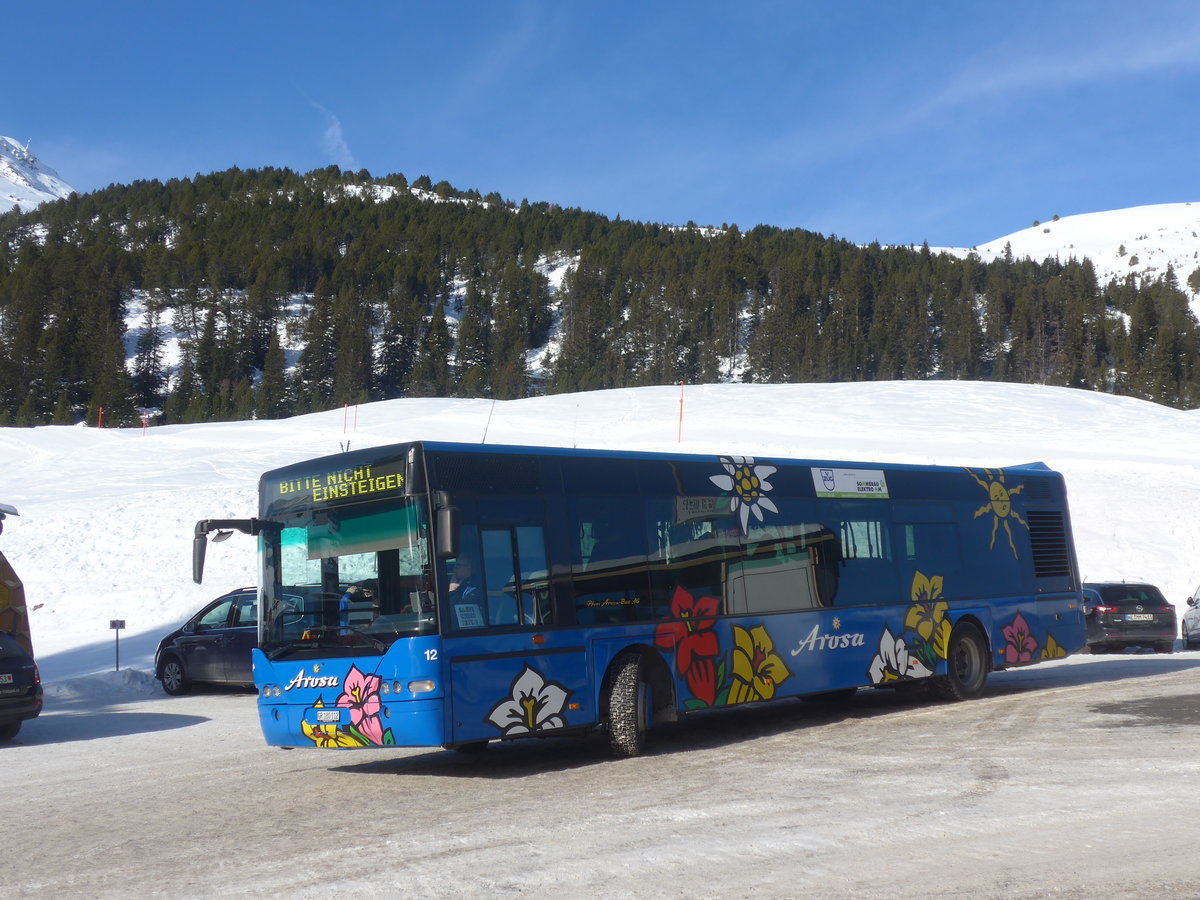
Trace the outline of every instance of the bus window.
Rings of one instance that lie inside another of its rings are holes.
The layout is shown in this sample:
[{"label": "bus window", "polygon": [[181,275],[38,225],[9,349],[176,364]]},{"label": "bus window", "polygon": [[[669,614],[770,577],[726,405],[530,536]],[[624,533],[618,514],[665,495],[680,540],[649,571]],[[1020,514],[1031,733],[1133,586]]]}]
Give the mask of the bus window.
[{"label": "bus window", "polygon": [[520,613],[525,624],[548,624],[553,622],[553,606],[551,599],[543,528],[539,526],[522,526],[515,529],[518,552],[518,583],[520,587]]},{"label": "bus window", "polygon": [[920,572],[927,577],[941,576],[944,587],[944,599],[963,595],[962,564],[957,528],[952,522],[923,522],[918,523],[904,523],[896,525],[898,551],[897,560],[902,584],[912,584],[916,573]]},{"label": "bus window", "polygon": [[816,523],[753,528],[746,537],[745,552],[741,560],[730,563],[728,575],[728,611],[732,613],[754,613],[809,609],[832,604],[837,591],[839,548],[834,534],[822,525]]},{"label": "bus window", "polygon": [[572,581],[577,622],[585,624],[649,619],[655,617],[650,599],[641,501],[631,498],[600,497],[575,498],[569,506]]},{"label": "bus window", "polygon": [[448,626],[450,630],[482,628],[488,623],[485,555],[481,551],[480,531],[476,525],[464,524],[460,530],[459,557],[448,561]]},{"label": "bus window", "polygon": [[822,517],[837,533],[840,543],[841,564],[835,603],[840,606],[889,604],[899,601],[897,573],[894,566],[889,509],[886,504],[875,501],[860,502],[844,500],[822,503]]},{"label": "bus window", "polygon": [[739,526],[726,505],[709,513],[698,514],[687,510],[676,498],[655,498],[646,503],[647,531],[651,542],[649,546],[651,594],[651,618],[663,618],[671,615],[672,601],[676,589],[681,588],[693,597],[709,596],[718,600],[718,613],[723,608],[726,561],[741,554]]}]

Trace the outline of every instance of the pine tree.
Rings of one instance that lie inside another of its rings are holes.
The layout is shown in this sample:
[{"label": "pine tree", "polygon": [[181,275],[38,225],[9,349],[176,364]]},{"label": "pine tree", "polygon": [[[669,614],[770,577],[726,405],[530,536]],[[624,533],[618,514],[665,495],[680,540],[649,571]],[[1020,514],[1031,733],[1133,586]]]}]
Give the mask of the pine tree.
[{"label": "pine tree", "polygon": [[166,381],[166,375],[163,368],[163,339],[159,324],[160,318],[158,310],[153,306],[149,306],[146,315],[145,326],[137,339],[132,382],[135,402],[142,407],[159,407],[163,401],[163,391]]},{"label": "pine tree", "polygon": [[421,339],[412,372],[410,394],[414,396],[443,397],[450,395],[450,376],[448,360],[452,344],[445,318],[445,305],[439,299]]},{"label": "pine tree", "polygon": [[284,416],[289,405],[286,389],[285,356],[277,331],[272,329],[269,339],[262,375],[255,393],[254,408],[256,419],[276,419]]},{"label": "pine tree", "polygon": [[492,374],[489,347],[492,332],[490,322],[490,300],[473,280],[468,285],[460,316],[456,342],[455,357],[458,385],[457,392],[460,397],[481,397],[490,395]]}]

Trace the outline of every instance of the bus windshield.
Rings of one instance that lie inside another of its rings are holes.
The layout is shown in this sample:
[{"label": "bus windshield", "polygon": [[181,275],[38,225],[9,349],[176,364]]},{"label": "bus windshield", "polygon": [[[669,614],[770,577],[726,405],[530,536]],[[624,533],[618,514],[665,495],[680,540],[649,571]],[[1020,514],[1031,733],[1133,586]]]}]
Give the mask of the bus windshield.
[{"label": "bus windshield", "polygon": [[280,527],[265,537],[269,575],[262,627],[262,649],[271,659],[289,655],[382,654],[397,638],[437,632],[425,501],[419,497],[311,510],[280,523]]}]

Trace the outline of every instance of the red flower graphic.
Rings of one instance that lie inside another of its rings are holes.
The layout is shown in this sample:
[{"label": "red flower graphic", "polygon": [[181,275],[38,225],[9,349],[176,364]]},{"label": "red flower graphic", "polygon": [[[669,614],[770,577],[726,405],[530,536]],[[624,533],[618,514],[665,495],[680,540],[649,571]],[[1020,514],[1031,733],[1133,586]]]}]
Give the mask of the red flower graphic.
[{"label": "red flower graphic", "polygon": [[671,611],[673,619],[660,623],[656,630],[655,639],[657,645],[668,650],[675,649],[677,671],[684,677],[693,696],[712,707],[716,692],[716,660],[719,654],[719,644],[713,629],[719,601],[711,597],[695,597],[686,590],[677,586],[671,602]]}]

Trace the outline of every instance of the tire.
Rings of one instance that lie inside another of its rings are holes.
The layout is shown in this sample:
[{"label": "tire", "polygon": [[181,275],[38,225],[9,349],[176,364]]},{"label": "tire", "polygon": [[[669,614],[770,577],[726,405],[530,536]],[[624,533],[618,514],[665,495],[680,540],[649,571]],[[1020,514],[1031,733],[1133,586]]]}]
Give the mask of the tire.
[{"label": "tire", "polygon": [[163,660],[160,677],[163,688],[167,694],[175,696],[187,693],[191,686],[182,662],[176,656],[170,655]]},{"label": "tire", "polygon": [[1188,650],[1192,649],[1196,646],[1196,642],[1193,640],[1193,636],[1189,633],[1185,623],[1182,627],[1183,650]]},{"label": "tire", "polygon": [[951,632],[947,649],[947,675],[931,679],[930,688],[935,696],[946,700],[959,701],[976,697],[982,693],[987,681],[989,656],[986,642],[983,635],[977,627],[967,622],[960,622]]},{"label": "tire", "polygon": [[19,732],[22,725],[22,721],[18,721],[0,725],[0,741],[5,741],[13,739]]},{"label": "tire", "polygon": [[637,756],[644,750],[649,690],[642,677],[642,660],[638,653],[627,653],[618,657],[614,662],[607,693],[606,729],[611,753],[618,758],[631,758]]}]

